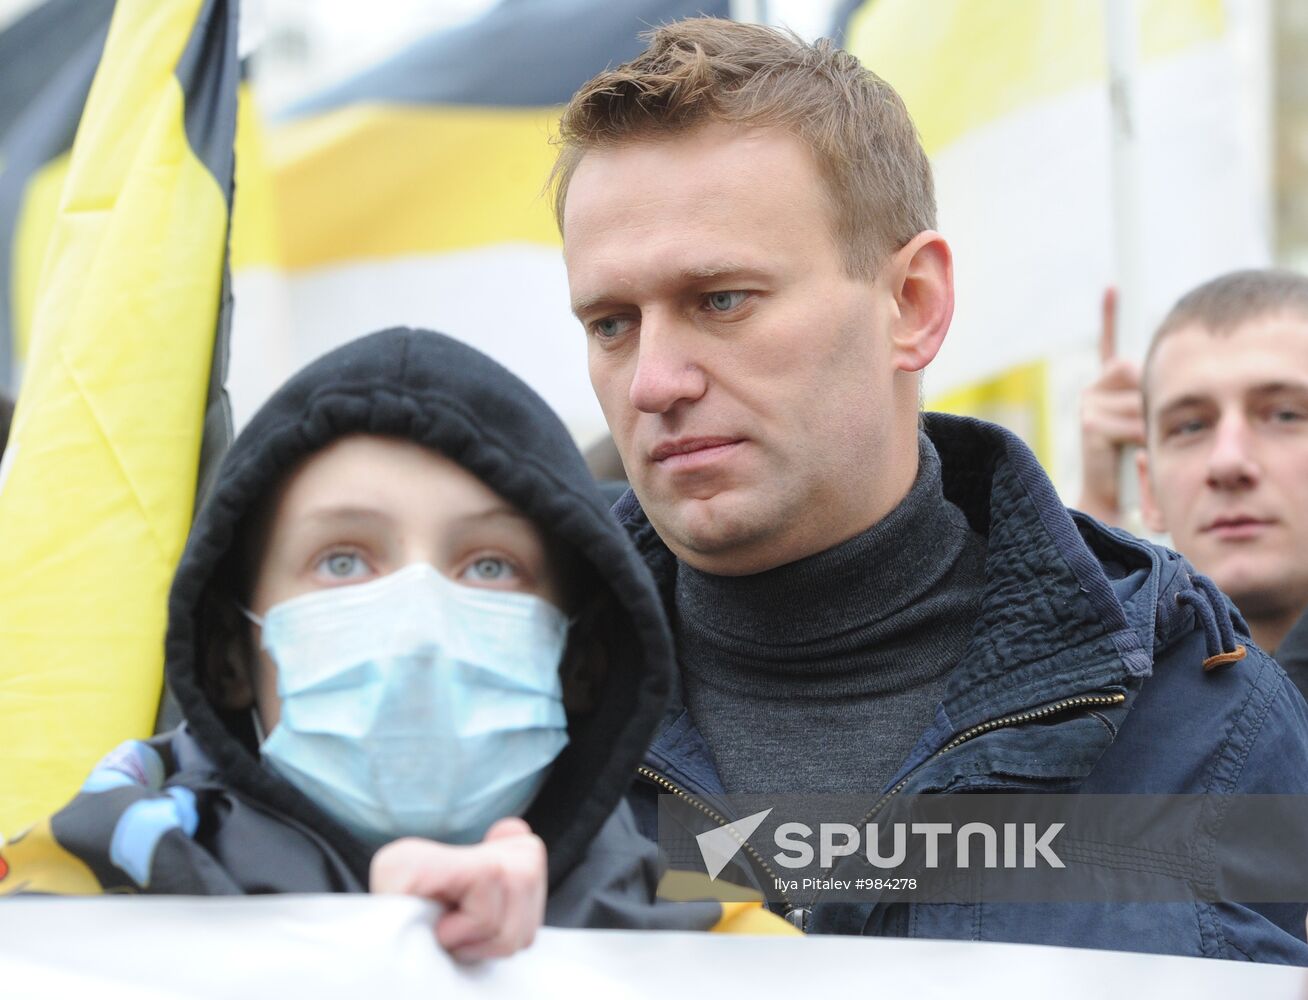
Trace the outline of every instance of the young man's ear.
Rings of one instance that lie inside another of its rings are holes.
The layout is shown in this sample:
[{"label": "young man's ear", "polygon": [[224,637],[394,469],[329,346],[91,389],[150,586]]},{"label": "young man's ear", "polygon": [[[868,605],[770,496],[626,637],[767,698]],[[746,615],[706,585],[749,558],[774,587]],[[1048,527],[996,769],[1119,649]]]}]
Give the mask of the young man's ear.
[{"label": "young man's ear", "polygon": [[951,320],[954,306],[954,295],[951,251],[943,237],[932,229],[920,233],[889,258],[884,265],[898,312],[892,335],[892,345],[896,369],[908,373],[921,371],[932,361],[941,348]]},{"label": "young man's ear", "polygon": [[604,610],[608,603],[602,596],[596,596],[587,603],[570,629],[568,643],[560,669],[565,709],[571,714],[583,714],[593,709],[597,701],[607,673],[609,643],[605,641]]},{"label": "young man's ear", "polygon": [[208,696],[215,705],[226,710],[249,709],[254,703],[253,668],[254,652],[250,625],[233,602],[219,598],[208,601],[205,618],[205,633],[202,646],[203,656],[202,670]]},{"label": "young man's ear", "polygon": [[1137,448],[1135,456],[1142,518],[1147,528],[1152,532],[1160,534],[1168,530],[1161,510],[1158,505],[1150,474],[1147,448]]}]

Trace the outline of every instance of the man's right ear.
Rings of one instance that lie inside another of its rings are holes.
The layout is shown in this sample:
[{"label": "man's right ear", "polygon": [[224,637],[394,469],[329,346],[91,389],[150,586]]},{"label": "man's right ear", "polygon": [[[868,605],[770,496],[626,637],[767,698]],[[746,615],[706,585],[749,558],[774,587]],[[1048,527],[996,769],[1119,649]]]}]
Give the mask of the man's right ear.
[{"label": "man's right ear", "polygon": [[1142,447],[1136,449],[1135,455],[1142,517],[1146,527],[1153,533],[1162,534],[1168,530],[1162,513],[1157,503],[1150,474],[1147,449]]},{"label": "man's right ear", "polygon": [[897,320],[893,327],[892,343],[896,368],[904,372],[920,372],[933,360],[943,345],[954,310],[954,288],[951,250],[942,236],[932,229],[918,234],[884,263],[884,280],[889,282],[895,298]]},{"label": "man's right ear", "polygon": [[255,655],[251,633],[251,626],[232,601],[218,599],[210,603],[210,611],[204,646],[204,662],[202,667],[210,699],[220,708],[231,710],[249,709],[254,703],[253,667]]}]

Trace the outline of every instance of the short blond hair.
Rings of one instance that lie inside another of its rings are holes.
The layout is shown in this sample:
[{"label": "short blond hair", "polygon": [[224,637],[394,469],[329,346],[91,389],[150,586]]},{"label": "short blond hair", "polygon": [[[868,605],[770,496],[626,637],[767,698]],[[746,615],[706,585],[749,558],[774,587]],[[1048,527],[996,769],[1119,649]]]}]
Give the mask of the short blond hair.
[{"label": "short blond hair", "polygon": [[1274,314],[1289,313],[1308,322],[1308,276],[1286,269],[1266,268],[1233,271],[1208,281],[1183,295],[1171,309],[1154,334],[1146,354],[1142,377],[1142,386],[1147,400],[1149,377],[1160,342],[1181,328],[1199,327],[1214,335],[1228,336],[1250,321]]},{"label": "short blond hair", "polygon": [[632,61],[597,75],[576,93],[563,112],[557,142],[561,149],[551,177],[556,218],[562,233],[568,186],[580,161],[588,151],[682,134],[711,123],[784,129],[805,144],[815,156],[832,209],[833,233],[851,276],[874,275],[881,261],[925,229],[934,229],[936,208],[931,167],[900,95],[856,59],[826,39],[810,44],[783,30],[711,17],[678,21],[648,33],[648,49]]}]

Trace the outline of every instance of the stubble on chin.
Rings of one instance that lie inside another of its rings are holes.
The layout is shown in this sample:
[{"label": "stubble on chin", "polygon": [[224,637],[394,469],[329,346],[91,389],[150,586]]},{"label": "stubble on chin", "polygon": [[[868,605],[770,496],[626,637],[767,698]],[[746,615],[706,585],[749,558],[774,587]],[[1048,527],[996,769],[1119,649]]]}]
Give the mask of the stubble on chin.
[{"label": "stubble on chin", "polygon": [[779,511],[749,503],[747,497],[718,495],[706,500],[681,500],[663,525],[651,518],[657,532],[681,559],[717,575],[757,572],[760,553],[772,547],[772,540],[780,538],[789,519]]},{"label": "stubble on chin", "polygon": [[1308,604],[1308,580],[1284,567],[1278,573],[1270,568],[1259,571],[1257,567],[1241,567],[1224,573],[1210,574],[1221,590],[1228,595],[1244,617],[1248,619],[1261,620],[1299,612]]}]

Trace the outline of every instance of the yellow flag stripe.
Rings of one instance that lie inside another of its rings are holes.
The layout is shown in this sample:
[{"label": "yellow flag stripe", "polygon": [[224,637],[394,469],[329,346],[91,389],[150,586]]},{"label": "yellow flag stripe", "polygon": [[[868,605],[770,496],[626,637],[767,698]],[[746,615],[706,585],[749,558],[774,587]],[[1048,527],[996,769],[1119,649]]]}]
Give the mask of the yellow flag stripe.
[{"label": "yellow flag stripe", "polygon": [[519,242],[555,246],[560,240],[542,187],[555,155],[548,139],[558,109],[405,108],[373,105],[355,105],[277,128],[269,137],[269,155],[286,265],[295,270],[346,261],[435,253],[493,244]]},{"label": "yellow flag stripe", "polygon": [[0,480],[0,549],[6,553],[6,572],[0,576],[0,700],[6,707],[0,754],[9,769],[0,788],[0,830],[13,830],[65,802],[97,759],[121,741],[150,733],[160,688],[167,589],[189,527],[225,251],[228,214],[224,188],[194,152],[185,133],[185,98],[173,68],[191,36],[200,0],[120,0],[73,148],[34,297],[31,350]]},{"label": "yellow flag stripe", "polygon": [[31,828],[7,839],[0,834],[0,896],[33,893],[60,895],[94,895],[103,893],[98,880],[86,864],[63,847],[54,836],[49,820],[42,820]]},{"label": "yellow flag stripe", "polygon": [[1030,447],[1045,469],[1053,469],[1053,443],[1051,431],[1052,403],[1048,389],[1048,365],[1043,359],[1009,369],[996,377],[928,398],[926,409],[976,417],[1001,424],[1018,434]]},{"label": "yellow flag stripe", "polygon": [[[899,91],[916,123],[928,154],[934,154],[973,128],[999,118],[1024,105],[1106,79],[1102,0],[1005,0],[991,3],[972,0],[872,0],[857,10],[847,25],[846,48]],[[1197,43],[1218,38],[1226,28],[1222,0],[1143,0],[1134,6],[1139,15],[1141,59],[1146,62],[1170,56]]]},{"label": "yellow flag stripe", "polygon": [[[236,137],[236,188],[231,225],[231,265],[234,270],[250,267],[278,267],[281,261],[274,196],[267,161],[267,135],[247,83],[241,87]],[[46,252],[69,164],[69,153],[52,159],[28,179],[15,229],[12,286],[14,292],[15,356],[21,363],[27,358],[33,309],[40,267]]]},{"label": "yellow flag stripe", "polygon": [[23,202],[18,215],[12,245],[12,264],[13,316],[15,340],[13,347],[15,358],[22,361],[28,353],[35,294],[41,265],[45,255],[69,165],[70,154],[64,154],[50,161],[30,177],[24,191]]},{"label": "yellow flag stripe", "polygon": [[762,903],[726,902],[722,904],[723,914],[719,921],[710,930],[714,933],[763,936],[802,936],[802,932],[781,917],[763,908]]}]

